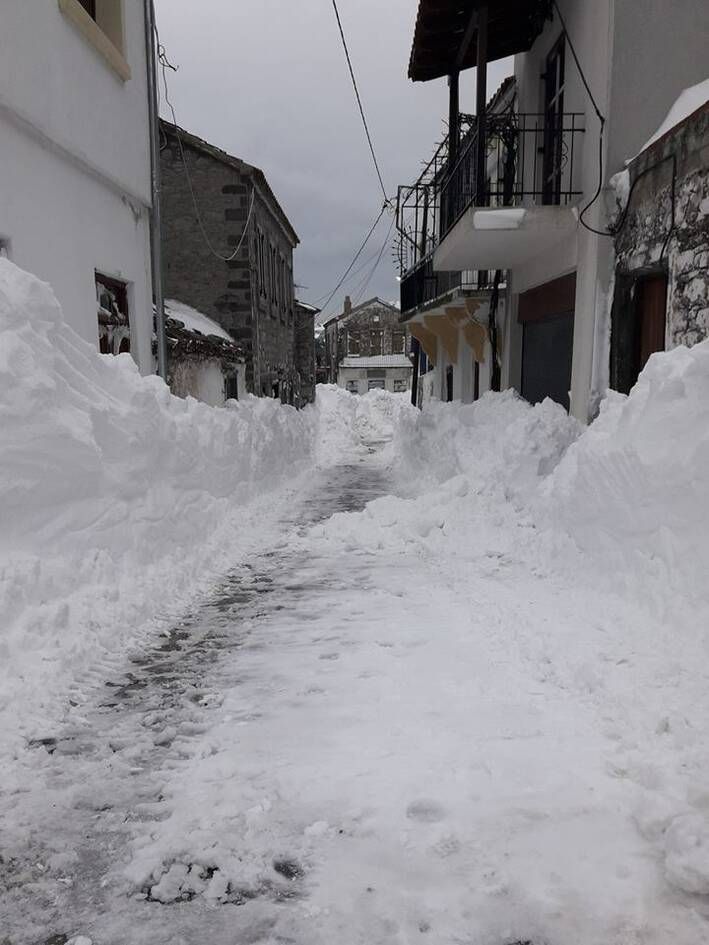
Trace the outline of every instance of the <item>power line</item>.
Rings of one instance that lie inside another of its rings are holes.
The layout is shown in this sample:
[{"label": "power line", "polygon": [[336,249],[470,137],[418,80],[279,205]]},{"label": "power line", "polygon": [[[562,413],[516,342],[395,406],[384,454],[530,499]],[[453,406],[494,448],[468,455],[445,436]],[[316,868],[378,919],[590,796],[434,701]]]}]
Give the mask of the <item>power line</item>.
[{"label": "power line", "polygon": [[[329,304],[336,293],[345,281],[369,241],[387,208],[386,202],[382,207],[379,213],[351,262],[334,288],[327,297],[327,301],[321,306],[324,313]],[[319,304],[320,299],[317,299],[314,304]]]},{"label": "power line", "polygon": [[252,186],[251,199],[247,217],[241,237],[234,251],[228,257],[221,254],[213,245],[207,232],[198,203],[186,158],[175,110],[170,99],[167,78],[167,70],[177,71],[177,67],[171,64],[167,56],[165,48],[160,42],[157,26],[155,31],[158,48],[158,60],[161,66],[164,89],[164,97],[172,117],[181,158],[198,225],[209,251],[218,259],[224,262],[230,262],[238,256],[247,234],[254,208],[255,200],[255,186]]},{"label": "power line", "polygon": [[375,263],[364,282],[360,287],[358,292],[354,300],[354,304],[358,304],[364,294],[380,264],[385,250],[389,242],[394,223],[394,218],[392,217],[386,236],[379,252]]},{"label": "power line", "polygon": [[346,40],[336,0],[332,0],[334,10],[351,79],[369,147],[374,165],[379,182],[384,198],[386,204],[390,203],[383,180],[364,110],[362,101],[355,76],[351,59]]}]

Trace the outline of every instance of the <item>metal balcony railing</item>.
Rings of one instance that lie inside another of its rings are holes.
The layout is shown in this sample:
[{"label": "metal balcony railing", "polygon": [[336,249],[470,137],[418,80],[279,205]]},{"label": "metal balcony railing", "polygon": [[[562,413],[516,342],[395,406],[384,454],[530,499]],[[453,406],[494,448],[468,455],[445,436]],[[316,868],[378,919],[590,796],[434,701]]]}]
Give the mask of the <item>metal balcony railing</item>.
[{"label": "metal balcony railing", "polygon": [[[575,163],[579,149],[579,135],[583,133],[584,117],[582,113],[565,113],[559,121],[549,122],[544,114],[512,113],[489,116],[486,123],[486,159],[484,168],[478,169],[478,131],[475,127],[464,142],[456,162],[446,174],[441,186],[441,239],[470,206],[498,207],[534,203],[551,205],[570,204],[582,193],[576,180]],[[480,188],[479,179],[481,171],[486,176]]]},{"label": "metal balcony railing", "polygon": [[[569,204],[580,196],[576,166],[584,120],[583,113],[566,113],[560,121],[548,122],[545,114],[507,112],[487,115],[485,133],[486,139],[484,167],[479,171],[478,126],[474,116],[461,116],[460,143],[455,163],[450,163],[448,137],[442,142],[416,182],[399,188],[397,202],[398,260],[400,270],[402,312],[436,298],[463,281],[460,273],[433,273],[431,253],[470,206],[499,207],[533,203],[550,204]],[[488,277],[482,273],[475,288],[483,288]],[[484,173],[484,183],[479,187],[480,173]]]},{"label": "metal balcony railing", "polygon": [[410,312],[439,298],[457,288],[473,290],[491,289],[490,273],[486,271],[478,273],[463,273],[458,271],[438,272],[433,270],[433,254],[431,253],[403,275],[400,286],[402,313]]}]

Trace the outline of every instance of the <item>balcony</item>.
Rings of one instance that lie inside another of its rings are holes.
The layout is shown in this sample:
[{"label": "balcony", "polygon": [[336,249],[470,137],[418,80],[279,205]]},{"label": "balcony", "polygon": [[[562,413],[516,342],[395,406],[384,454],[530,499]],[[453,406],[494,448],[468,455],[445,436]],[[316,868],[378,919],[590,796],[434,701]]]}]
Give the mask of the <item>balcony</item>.
[{"label": "balcony", "polygon": [[[572,209],[582,194],[578,180],[578,162],[585,119],[582,113],[567,113],[551,122],[542,114],[507,112],[487,115],[484,150],[479,147],[478,126],[473,116],[464,116],[456,159],[449,161],[449,141],[445,138],[415,184],[399,188],[397,212],[402,312],[410,311],[458,287],[481,290],[489,284],[488,269],[506,269],[523,262],[530,252],[541,251],[566,237],[577,225]],[[481,271],[479,277],[463,280],[463,270]]]}]

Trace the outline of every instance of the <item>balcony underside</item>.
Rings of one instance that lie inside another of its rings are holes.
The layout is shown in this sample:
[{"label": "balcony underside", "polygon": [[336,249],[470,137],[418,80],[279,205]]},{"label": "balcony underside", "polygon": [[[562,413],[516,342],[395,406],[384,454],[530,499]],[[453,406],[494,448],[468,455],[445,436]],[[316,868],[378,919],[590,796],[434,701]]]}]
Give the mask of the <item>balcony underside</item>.
[{"label": "balcony underside", "polygon": [[566,206],[535,206],[526,208],[468,208],[435,250],[433,262],[434,271],[512,269],[526,264],[552,251],[574,237],[578,229],[578,215],[575,208]]},{"label": "balcony underside", "polygon": [[452,363],[457,363],[460,343],[464,340],[474,352],[476,360],[484,362],[485,346],[488,337],[486,323],[489,311],[490,291],[474,291],[457,288],[407,314],[406,320],[412,335],[418,339],[430,361],[437,362],[441,349]]}]

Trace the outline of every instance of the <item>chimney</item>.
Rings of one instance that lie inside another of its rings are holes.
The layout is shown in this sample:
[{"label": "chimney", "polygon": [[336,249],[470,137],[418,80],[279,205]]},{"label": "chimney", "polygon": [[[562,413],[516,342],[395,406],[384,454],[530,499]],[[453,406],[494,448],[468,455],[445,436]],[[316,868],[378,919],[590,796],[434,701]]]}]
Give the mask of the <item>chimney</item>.
[{"label": "chimney", "polygon": [[351,299],[349,295],[346,295],[344,302],[344,314],[349,315],[352,311],[352,304]]}]

